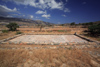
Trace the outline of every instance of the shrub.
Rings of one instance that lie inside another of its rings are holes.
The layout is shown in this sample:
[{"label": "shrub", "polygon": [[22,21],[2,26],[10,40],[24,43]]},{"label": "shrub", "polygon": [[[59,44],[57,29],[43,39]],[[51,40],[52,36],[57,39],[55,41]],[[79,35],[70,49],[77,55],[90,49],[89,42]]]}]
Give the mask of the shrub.
[{"label": "shrub", "polygon": [[3,33],[8,33],[10,31],[6,30],[2,30]]},{"label": "shrub", "polygon": [[53,31],[48,31],[48,33],[51,33]]},{"label": "shrub", "polygon": [[75,22],[73,22],[69,25],[75,25]]},{"label": "shrub", "polygon": [[17,23],[10,23],[7,25],[5,26],[8,27],[10,31],[16,31],[16,29],[20,27],[19,26]]},{"label": "shrub", "polygon": [[16,34],[22,34],[22,32],[18,31],[17,30]]},{"label": "shrub", "polygon": [[92,25],[88,27],[89,32],[90,34],[96,36],[94,35],[98,36],[100,33],[100,24],[96,25]]},{"label": "shrub", "polygon": [[64,30],[58,30],[58,32],[67,32]]}]

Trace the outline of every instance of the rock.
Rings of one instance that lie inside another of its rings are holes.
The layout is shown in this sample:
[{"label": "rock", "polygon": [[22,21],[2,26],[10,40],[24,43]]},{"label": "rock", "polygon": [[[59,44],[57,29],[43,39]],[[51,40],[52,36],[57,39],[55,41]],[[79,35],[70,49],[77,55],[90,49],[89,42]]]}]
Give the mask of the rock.
[{"label": "rock", "polygon": [[1,31],[0,31],[1,34],[3,32]]},{"label": "rock", "polygon": [[48,62],[47,67],[55,67],[55,63],[49,63]]},{"label": "rock", "polygon": [[38,47],[34,47],[34,49],[38,49]]},{"label": "rock", "polygon": [[70,67],[68,65],[64,64],[63,64],[59,67]]},{"label": "rock", "polygon": [[44,62],[41,58],[40,61],[42,64]]},{"label": "rock", "polygon": [[30,60],[28,60],[28,61],[24,63],[24,67],[31,67],[34,63],[34,61]]},{"label": "rock", "polygon": [[100,63],[100,59],[96,59],[99,61]]},{"label": "rock", "polygon": [[33,67],[43,67],[40,63],[36,63],[31,66]]},{"label": "rock", "polygon": [[62,64],[61,63],[59,60],[55,59],[53,59],[53,63],[57,64],[58,65]]},{"label": "rock", "polygon": [[23,67],[23,65],[21,64],[19,64],[15,67]]},{"label": "rock", "polygon": [[31,51],[29,51],[29,54],[33,54],[33,52]]},{"label": "rock", "polygon": [[94,66],[99,67],[100,67],[100,64],[93,60],[91,60],[91,62]]},{"label": "rock", "polygon": [[40,60],[37,58],[34,59],[35,62],[39,62]]},{"label": "rock", "polygon": [[51,45],[54,45],[54,43],[51,43]]}]

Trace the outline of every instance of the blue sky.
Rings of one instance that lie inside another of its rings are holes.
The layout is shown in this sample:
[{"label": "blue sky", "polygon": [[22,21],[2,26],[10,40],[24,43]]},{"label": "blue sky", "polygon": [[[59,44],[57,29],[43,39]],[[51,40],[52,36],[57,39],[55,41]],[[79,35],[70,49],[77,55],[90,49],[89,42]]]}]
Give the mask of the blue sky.
[{"label": "blue sky", "polygon": [[40,20],[44,21],[58,24],[65,23],[69,23],[73,22],[80,23],[87,22],[100,21],[100,0],[0,0],[0,16],[6,17],[10,17],[25,18],[35,20]]}]

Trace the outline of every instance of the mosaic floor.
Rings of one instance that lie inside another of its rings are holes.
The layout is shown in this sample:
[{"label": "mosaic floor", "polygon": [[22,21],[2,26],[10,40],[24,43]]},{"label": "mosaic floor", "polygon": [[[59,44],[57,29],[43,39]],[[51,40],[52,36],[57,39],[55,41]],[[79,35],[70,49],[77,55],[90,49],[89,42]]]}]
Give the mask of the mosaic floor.
[{"label": "mosaic floor", "polygon": [[74,35],[22,35],[22,36],[15,38],[9,41],[15,43],[20,43],[18,42],[23,43],[31,43],[42,44],[47,43],[45,44],[54,43],[69,43],[73,42],[78,43],[86,43],[87,41],[78,37]]}]

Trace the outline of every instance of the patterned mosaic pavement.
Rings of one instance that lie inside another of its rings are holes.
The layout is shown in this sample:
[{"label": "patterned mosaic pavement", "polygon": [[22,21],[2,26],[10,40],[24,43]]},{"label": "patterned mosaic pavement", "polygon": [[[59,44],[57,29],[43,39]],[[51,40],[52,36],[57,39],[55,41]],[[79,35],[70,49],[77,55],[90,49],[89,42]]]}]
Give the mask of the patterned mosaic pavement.
[{"label": "patterned mosaic pavement", "polygon": [[22,35],[22,36],[15,38],[9,41],[15,43],[21,43],[19,42],[24,43],[31,43],[42,44],[46,43],[44,44],[58,43],[73,43],[71,42],[80,43],[87,43],[87,41],[78,37],[74,35]]}]

